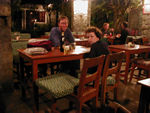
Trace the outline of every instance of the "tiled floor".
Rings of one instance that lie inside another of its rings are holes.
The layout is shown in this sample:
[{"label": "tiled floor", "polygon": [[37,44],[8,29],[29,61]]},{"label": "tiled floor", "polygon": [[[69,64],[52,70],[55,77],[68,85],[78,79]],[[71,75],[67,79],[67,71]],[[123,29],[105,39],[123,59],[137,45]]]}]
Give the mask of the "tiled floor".
[{"label": "tiled floor", "polygon": [[[24,102],[21,98],[21,93],[20,88],[14,88],[13,90],[9,91],[2,91],[5,92],[2,97],[5,101],[6,109],[6,113],[34,113],[33,111],[34,105],[33,100],[33,96],[31,95],[32,90],[31,88],[30,92],[27,93],[27,98]],[[118,102],[129,110],[133,113],[135,113],[137,112],[138,102],[139,102],[140,88],[141,86],[137,84],[135,79],[131,82],[133,83],[128,83],[126,86],[121,80],[120,82],[119,89]],[[42,91],[40,98],[40,109],[39,113],[50,113],[50,107],[49,109],[50,103],[50,99],[48,100],[47,98],[49,98],[49,95],[46,95],[46,99],[45,96],[41,96],[46,94]],[[63,110],[64,108],[68,108],[68,101],[66,99],[62,99],[57,102],[57,104],[59,109]],[[65,113],[72,113],[74,112],[73,110]],[[111,98],[112,93],[109,93],[109,94]],[[87,113],[86,111],[85,113]]]}]

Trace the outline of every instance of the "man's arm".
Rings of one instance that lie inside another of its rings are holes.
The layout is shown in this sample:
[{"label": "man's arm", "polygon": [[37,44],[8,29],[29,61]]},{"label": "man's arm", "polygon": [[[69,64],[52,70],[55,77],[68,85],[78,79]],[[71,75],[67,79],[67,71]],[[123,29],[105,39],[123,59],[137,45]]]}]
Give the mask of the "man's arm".
[{"label": "man's arm", "polygon": [[52,28],[50,35],[50,36],[49,40],[52,41],[53,45],[56,47],[60,45],[59,34],[60,33],[58,33],[56,28]]},{"label": "man's arm", "polygon": [[66,36],[65,36],[69,42],[70,43],[74,43],[75,41],[70,29],[68,27],[67,31]]}]

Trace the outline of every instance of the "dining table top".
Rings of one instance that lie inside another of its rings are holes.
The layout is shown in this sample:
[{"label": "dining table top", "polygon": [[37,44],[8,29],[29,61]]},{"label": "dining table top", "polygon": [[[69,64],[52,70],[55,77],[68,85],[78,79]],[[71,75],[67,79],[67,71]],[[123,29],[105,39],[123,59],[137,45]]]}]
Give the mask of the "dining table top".
[{"label": "dining table top", "polygon": [[148,79],[139,80],[138,83],[139,84],[144,85],[142,86],[150,87],[150,78],[146,78]]},{"label": "dining table top", "polygon": [[131,47],[127,45],[129,44],[124,44],[122,45],[109,45],[109,48],[114,49],[124,50],[129,51],[141,49],[150,49],[150,46],[140,45],[135,44],[134,47]]},{"label": "dining table top", "polygon": [[76,45],[75,48],[76,49],[70,50],[66,55],[64,52],[60,52],[59,48],[52,48],[52,50],[45,54],[33,55],[31,55],[27,53],[24,51],[26,49],[18,49],[18,52],[22,55],[28,57],[30,59],[40,59],[51,58],[55,58],[59,57],[59,58],[67,56],[68,58],[68,56],[72,57],[70,56],[75,56],[80,55],[86,53],[90,51],[90,48],[88,47],[80,46]]}]

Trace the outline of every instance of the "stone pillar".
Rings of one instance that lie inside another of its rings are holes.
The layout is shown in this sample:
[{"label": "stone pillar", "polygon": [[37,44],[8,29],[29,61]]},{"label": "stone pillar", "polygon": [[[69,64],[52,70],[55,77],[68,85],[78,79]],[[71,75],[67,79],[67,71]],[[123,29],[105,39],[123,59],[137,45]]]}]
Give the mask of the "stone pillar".
[{"label": "stone pillar", "polygon": [[2,86],[4,84],[8,85],[8,82],[12,81],[12,54],[11,37],[11,15],[10,0],[0,0],[0,86]]}]

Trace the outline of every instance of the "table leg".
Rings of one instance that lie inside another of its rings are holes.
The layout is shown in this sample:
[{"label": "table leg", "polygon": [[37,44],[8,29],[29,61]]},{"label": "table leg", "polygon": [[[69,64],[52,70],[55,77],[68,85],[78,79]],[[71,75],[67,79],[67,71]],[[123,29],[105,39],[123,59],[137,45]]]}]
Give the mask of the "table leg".
[{"label": "table leg", "polygon": [[150,93],[150,88],[142,85],[141,90],[140,96],[138,109],[138,113],[149,113],[149,107],[148,106],[150,102],[150,95],[149,97]]},{"label": "table leg", "polygon": [[24,87],[25,83],[24,72],[24,60],[21,56],[20,59],[20,77],[21,87],[21,91],[22,99],[26,99],[26,98],[25,85]]},{"label": "table leg", "polygon": [[129,69],[130,63],[130,54],[128,53],[126,53],[126,65],[125,70],[124,83],[127,84],[128,78]]},{"label": "table leg", "polygon": [[37,113],[38,113],[39,109],[39,94],[38,87],[36,85],[35,80],[38,79],[38,65],[35,60],[34,62],[33,60],[32,64],[32,68],[33,82],[33,96],[35,105],[34,106],[34,112]]},{"label": "table leg", "polygon": [[38,65],[35,60],[34,62],[33,60],[32,65],[32,69],[33,81],[35,81],[38,77]]}]

